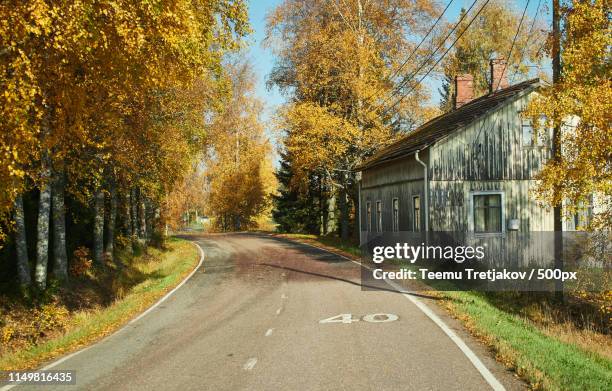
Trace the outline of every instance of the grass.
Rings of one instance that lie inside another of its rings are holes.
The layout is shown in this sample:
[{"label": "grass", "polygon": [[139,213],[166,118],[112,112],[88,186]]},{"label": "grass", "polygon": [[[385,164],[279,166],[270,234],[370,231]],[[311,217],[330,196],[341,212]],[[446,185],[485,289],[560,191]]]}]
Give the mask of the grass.
[{"label": "grass", "polygon": [[[493,349],[498,360],[528,381],[532,389],[553,390],[609,390],[612,383],[612,339],[608,333],[591,329],[587,321],[580,325],[570,320],[575,316],[558,316],[562,312],[570,312],[566,308],[548,304],[549,298],[543,295],[526,295],[516,292],[495,293],[464,291],[439,291],[435,293],[441,297],[444,307],[455,317],[463,322],[470,332]],[[327,238],[310,235],[283,234],[286,238],[320,245],[359,257],[360,253],[359,248],[350,244],[344,244],[335,238]],[[575,304],[570,310],[574,312],[581,310]],[[583,313],[590,314],[590,309],[583,307]]]},{"label": "grass", "polygon": [[70,312],[63,331],[39,343],[6,352],[0,358],[0,370],[19,370],[35,368],[47,361],[90,344],[110,334],[147,308],[180,282],[197,264],[199,260],[197,249],[187,241],[178,239],[170,239],[164,251],[153,249],[131,260],[128,267],[122,267],[117,270],[117,275],[112,279],[113,300],[106,305]]}]

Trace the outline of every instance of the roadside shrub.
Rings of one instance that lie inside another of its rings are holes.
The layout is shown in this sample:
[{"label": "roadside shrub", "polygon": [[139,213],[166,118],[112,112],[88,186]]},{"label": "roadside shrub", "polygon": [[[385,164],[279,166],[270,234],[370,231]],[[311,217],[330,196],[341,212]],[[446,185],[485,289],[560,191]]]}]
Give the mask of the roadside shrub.
[{"label": "roadside shrub", "polygon": [[91,259],[90,252],[87,247],[81,246],[76,249],[73,253],[73,257],[72,262],[70,266],[70,274],[76,277],[80,277],[85,275],[91,270],[93,262]]},{"label": "roadside shrub", "polygon": [[67,308],[56,301],[31,308],[25,307],[20,305],[13,308],[8,312],[2,314],[2,322],[0,326],[0,351],[21,348],[34,345],[38,343],[46,337],[53,334],[64,332],[68,323],[70,314]]}]

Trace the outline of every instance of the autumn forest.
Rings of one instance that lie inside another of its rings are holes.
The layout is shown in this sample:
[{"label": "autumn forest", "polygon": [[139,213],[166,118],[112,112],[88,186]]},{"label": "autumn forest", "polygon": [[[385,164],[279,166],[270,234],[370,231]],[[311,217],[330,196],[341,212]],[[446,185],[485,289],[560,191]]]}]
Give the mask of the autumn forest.
[{"label": "autumn forest", "polygon": [[[525,15],[530,2],[467,1],[456,19],[446,14],[452,2],[399,0],[375,1],[284,0],[267,14],[264,47],[275,56],[271,73],[259,76],[244,53],[250,42],[248,6],[244,0],[84,0],[67,2],[10,0],[0,3],[0,291],[26,297],[62,287],[90,270],[118,267],[151,248],[164,248],[173,233],[196,227],[215,232],[262,230],[333,236],[353,243],[357,237],[358,176],[355,168],[373,154],[430,119],[452,109],[455,75],[473,74],[475,96],[486,94],[489,83],[489,60],[504,57],[511,84],[538,76],[550,85],[529,107],[526,116],[547,119],[548,125],[558,128],[569,115],[582,118],[574,133],[558,141],[564,148],[541,172],[537,197],[545,205],[579,208],[594,191],[604,195],[607,205],[592,224],[610,227],[612,187],[610,115],[611,111],[609,1],[561,1],[559,30],[552,34],[548,1],[538,2],[535,14]],[[286,99],[267,120],[263,118],[264,103],[255,93],[258,77]],[[559,57],[560,72],[550,73],[550,60]]]}]

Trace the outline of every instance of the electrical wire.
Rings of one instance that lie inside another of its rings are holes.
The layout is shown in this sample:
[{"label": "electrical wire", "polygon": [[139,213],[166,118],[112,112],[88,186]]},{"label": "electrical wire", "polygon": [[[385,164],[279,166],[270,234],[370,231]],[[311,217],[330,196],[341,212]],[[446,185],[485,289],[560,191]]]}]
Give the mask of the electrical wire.
[{"label": "electrical wire", "polygon": [[486,6],[490,0],[486,0],[485,2],[475,15],[469,22],[465,29],[461,32],[449,47],[442,55],[427,72],[421,78],[409,91],[402,95],[400,99],[383,111],[382,115],[384,115],[404,100],[416,87],[418,85],[422,82],[441,61],[446,55],[454,46],[457,42],[468,29]]},{"label": "electrical wire", "polygon": [[416,76],[428,63],[434,56],[444,45],[448,39],[461,23],[469,13],[474,6],[478,0],[474,0],[468,9],[461,17],[455,25],[449,32],[443,40],[429,56],[425,60],[416,70],[409,75],[406,75],[390,95],[384,99],[382,103],[374,108],[374,110],[370,109],[366,114],[379,109],[383,108],[387,101],[395,96],[400,93],[402,88]]},{"label": "electrical wire", "polygon": [[[533,32],[539,11],[540,10],[541,0],[538,0],[537,6],[535,12],[530,28],[527,34],[527,37],[530,37],[532,32]],[[518,65],[514,72],[510,81],[511,86],[518,72],[518,67],[521,63],[523,59],[525,52],[527,48],[527,43],[524,48],[521,51],[521,56],[520,54]]]},{"label": "electrical wire", "polygon": [[503,76],[507,68],[507,66],[510,61],[510,57],[511,55],[522,25],[526,12],[530,2],[530,0],[527,0],[526,5],[524,9],[520,20],[514,37],[505,63],[500,77],[497,83],[497,86],[494,86],[493,91],[496,91],[500,84]]},{"label": "electrical wire", "polygon": [[[404,67],[407,64],[434,29],[447,11],[454,0],[450,0],[442,12],[438,17],[434,23],[429,29],[425,35],[418,44],[413,50],[410,54],[402,63],[391,75],[386,78],[387,80],[391,80],[397,76]],[[380,92],[382,91],[379,87],[374,93],[370,94],[365,100],[368,100]]]}]

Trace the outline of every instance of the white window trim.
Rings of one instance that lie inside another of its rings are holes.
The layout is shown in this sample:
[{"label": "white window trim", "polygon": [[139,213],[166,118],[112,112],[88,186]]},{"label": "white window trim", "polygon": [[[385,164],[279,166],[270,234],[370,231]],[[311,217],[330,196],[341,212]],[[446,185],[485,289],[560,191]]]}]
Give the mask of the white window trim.
[{"label": "white window trim", "polygon": [[[382,220],[383,214],[383,208],[382,201],[377,199],[376,204],[376,232],[380,233],[383,232],[383,218]],[[379,204],[380,206],[380,213],[379,210]]]},{"label": "white window trim", "polygon": [[[505,192],[498,190],[489,190],[485,191],[469,191],[468,208],[468,231],[476,236],[498,236],[505,235],[506,231],[506,224],[505,201]],[[481,233],[476,233],[474,230],[474,197],[480,195],[501,195],[501,232]]]},{"label": "white window trim", "polygon": [[367,201],[366,204],[366,226],[367,232],[371,232],[372,230],[371,231],[372,226],[371,221],[372,216],[371,201]]},{"label": "white window trim", "polygon": [[[412,231],[415,232],[422,232],[422,211],[421,196],[422,195],[418,194],[412,196],[412,206],[411,204],[412,210],[413,219],[412,224]],[[416,229],[416,223],[417,219],[415,211],[416,211],[415,206],[415,198],[419,198],[419,217],[418,215],[419,227],[417,231]]]},{"label": "white window trim", "polygon": [[[395,196],[392,200],[392,226],[393,232],[399,232],[399,198]],[[397,200],[397,218],[396,220],[395,211],[395,204]]]}]

